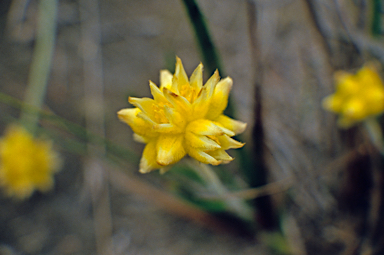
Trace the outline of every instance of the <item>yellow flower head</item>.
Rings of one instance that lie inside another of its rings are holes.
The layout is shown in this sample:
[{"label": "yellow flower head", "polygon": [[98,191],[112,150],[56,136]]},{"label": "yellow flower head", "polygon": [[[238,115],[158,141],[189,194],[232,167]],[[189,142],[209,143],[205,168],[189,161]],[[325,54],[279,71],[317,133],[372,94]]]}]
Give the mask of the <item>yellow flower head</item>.
[{"label": "yellow flower head", "polygon": [[234,159],[226,153],[226,149],[241,148],[244,144],[233,139],[231,137],[244,131],[247,125],[222,114],[227,105],[229,93],[232,86],[232,79],[228,77],[220,80],[217,70],[203,86],[203,65],[200,63],[188,80],[180,58],[176,58],[176,66],[174,76],[167,70],[160,71],[160,88],[150,81],[149,83],[153,99],[147,98],[129,98],[129,102],[138,108],[123,109],[118,112],[118,117],[130,126],[134,132],[134,138],[138,141],[146,143],[140,163],[140,172],[144,173],[176,163],[187,154],[198,161],[208,164],[216,165],[229,162]]},{"label": "yellow flower head", "polygon": [[383,83],[379,75],[373,65],[366,65],[359,70],[356,74],[352,74],[341,71],[335,74],[336,92],[323,100],[323,107],[330,111],[340,114],[338,125],[343,128],[347,128],[358,122],[375,115],[381,114],[384,110],[384,88]]},{"label": "yellow flower head", "polygon": [[35,189],[39,190],[43,192],[49,190],[53,185],[53,173],[58,170],[59,160],[58,155],[53,151],[51,142],[35,138],[23,128],[18,126],[12,125],[7,129],[4,137],[0,141],[0,184],[8,195],[21,199],[29,197]]}]

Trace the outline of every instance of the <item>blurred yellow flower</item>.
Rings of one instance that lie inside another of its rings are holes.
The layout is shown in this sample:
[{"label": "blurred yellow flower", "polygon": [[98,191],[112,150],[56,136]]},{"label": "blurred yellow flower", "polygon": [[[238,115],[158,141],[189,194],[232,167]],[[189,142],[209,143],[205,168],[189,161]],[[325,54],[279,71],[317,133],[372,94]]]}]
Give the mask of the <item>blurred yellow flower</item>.
[{"label": "blurred yellow flower", "polygon": [[58,169],[60,161],[57,154],[53,150],[51,142],[35,138],[23,128],[19,126],[13,125],[6,130],[4,137],[0,139],[0,184],[7,194],[7,195],[21,199],[29,197],[35,189],[43,192],[49,190],[53,185],[53,175]]},{"label": "blurred yellow flower", "polygon": [[347,128],[358,122],[363,120],[369,117],[381,114],[384,110],[384,88],[382,80],[373,65],[366,65],[359,70],[356,74],[352,74],[342,71],[335,73],[336,92],[323,100],[323,107],[328,110],[339,114],[338,125],[343,128]]},{"label": "blurred yellow flower", "polygon": [[208,164],[216,165],[229,162],[234,159],[226,153],[226,149],[241,148],[244,144],[233,139],[231,137],[244,131],[247,124],[230,118],[222,114],[228,103],[228,98],[232,85],[232,78],[220,79],[217,69],[203,87],[203,65],[200,63],[188,80],[180,58],[176,58],[176,66],[174,76],[167,70],[160,71],[160,88],[150,81],[149,83],[153,99],[129,97],[129,102],[137,108],[122,109],[118,113],[118,117],[133,129],[135,141],[146,143],[140,163],[140,173],[146,173],[161,168],[173,164],[182,159],[187,154],[198,161]]}]

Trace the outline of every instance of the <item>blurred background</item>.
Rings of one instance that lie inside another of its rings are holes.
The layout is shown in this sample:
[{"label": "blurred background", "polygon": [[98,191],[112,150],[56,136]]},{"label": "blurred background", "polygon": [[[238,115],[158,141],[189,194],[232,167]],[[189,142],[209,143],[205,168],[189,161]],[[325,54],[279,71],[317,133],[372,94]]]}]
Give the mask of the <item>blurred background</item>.
[{"label": "blurred background", "polygon": [[[299,254],[383,254],[382,188],[381,157],[371,146],[365,131],[358,127],[343,132],[336,127],[336,116],[321,109],[321,99],[334,92],[333,73],[337,70],[355,70],[368,61],[384,62],[384,47],[382,39],[381,1],[371,0],[220,0],[183,1],[179,0],[60,0],[57,7],[55,41],[43,109],[50,113],[41,118],[42,133],[54,140],[56,149],[61,153],[63,162],[61,170],[55,177],[54,190],[44,194],[37,192],[27,200],[17,201],[4,195],[0,198],[0,254]],[[199,31],[194,28],[199,15],[191,15],[189,3],[196,4],[204,20],[218,57],[216,64],[222,77],[230,76],[234,82],[231,95],[231,116],[249,124],[247,129],[239,139],[247,145],[239,152],[229,152],[237,158],[222,170],[229,172],[237,190],[259,187],[269,183],[278,184],[248,200],[254,209],[254,220],[251,225],[231,215],[209,209],[211,205],[197,206],[182,193],[184,184],[177,175],[152,173],[145,175],[138,174],[138,163],[144,145],[133,141],[131,128],[117,119],[116,111],[129,107],[128,96],[150,97],[149,79],[159,85],[159,71],[165,69],[174,70],[175,56],[180,57],[189,76],[201,61],[205,66],[205,81],[213,72],[212,66],[204,58],[204,44],[199,43]],[[24,100],[35,49],[41,0],[2,0],[0,4],[0,92],[17,100]],[[1,116],[0,131],[20,115],[20,105],[2,99],[0,106]]]}]

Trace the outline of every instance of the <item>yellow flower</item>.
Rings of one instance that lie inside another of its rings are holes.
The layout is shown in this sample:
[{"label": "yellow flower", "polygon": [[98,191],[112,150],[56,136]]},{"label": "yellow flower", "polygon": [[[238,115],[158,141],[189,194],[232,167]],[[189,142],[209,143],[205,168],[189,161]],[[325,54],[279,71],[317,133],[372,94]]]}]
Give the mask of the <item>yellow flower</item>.
[{"label": "yellow flower", "polygon": [[176,66],[174,76],[167,70],[160,71],[160,88],[150,81],[149,83],[153,99],[129,97],[129,102],[138,108],[123,109],[118,112],[118,117],[132,128],[135,140],[146,143],[140,163],[140,173],[146,173],[161,168],[162,172],[166,171],[162,167],[176,163],[186,155],[190,156],[203,163],[215,165],[229,162],[234,159],[226,153],[226,149],[241,148],[244,144],[233,139],[231,137],[244,131],[247,124],[230,118],[222,114],[228,103],[228,98],[232,85],[232,78],[220,79],[217,69],[203,87],[203,65],[200,63],[188,80],[180,58],[176,58]]},{"label": "yellow flower", "polygon": [[6,131],[5,135],[0,141],[0,184],[4,189],[7,195],[22,199],[29,197],[35,189],[43,192],[49,190],[53,185],[53,173],[58,170],[59,162],[58,155],[53,151],[51,142],[35,138],[23,128],[19,126],[11,125]]},{"label": "yellow flower", "polygon": [[335,74],[336,92],[323,100],[323,107],[330,111],[340,114],[338,125],[343,128],[347,128],[358,122],[370,117],[381,114],[384,110],[384,88],[383,83],[379,75],[373,65],[366,65],[359,70],[356,74],[352,74],[341,71]]}]

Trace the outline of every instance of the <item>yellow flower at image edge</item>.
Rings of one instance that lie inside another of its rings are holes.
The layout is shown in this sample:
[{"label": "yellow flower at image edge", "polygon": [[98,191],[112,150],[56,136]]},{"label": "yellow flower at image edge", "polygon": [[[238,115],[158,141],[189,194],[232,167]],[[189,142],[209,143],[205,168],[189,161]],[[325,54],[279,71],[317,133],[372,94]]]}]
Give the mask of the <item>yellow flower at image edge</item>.
[{"label": "yellow flower at image edge", "polygon": [[232,85],[232,79],[228,77],[220,80],[217,70],[203,86],[203,66],[201,62],[188,79],[180,58],[176,58],[176,66],[174,76],[167,70],[160,71],[160,88],[151,81],[149,83],[153,98],[138,98],[130,97],[128,101],[137,108],[122,109],[118,113],[118,117],[133,129],[135,141],[146,143],[140,163],[140,173],[146,173],[161,168],[176,163],[187,155],[203,163],[215,165],[229,162],[234,159],[226,153],[226,149],[241,148],[244,144],[233,139],[231,137],[244,131],[247,124],[230,118],[222,114],[228,103],[228,98]]},{"label": "yellow flower at image edge", "polygon": [[43,192],[49,190],[54,184],[53,175],[58,169],[60,160],[58,156],[53,150],[51,142],[35,138],[23,128],[19,126],[13,125],[6,130],[4,137],[0,141],[0,184],[8,195],[21,199],[29,197],[35,189]]},{"label": "yellow flower at image edge", "polygon": [[345,72],[337,72],[335,76],[336,92],[323,100],[323,107],[328,110],[339,114],[340,116],[338,121],[338,125],[343,128],[347,128],[367,118],[378,115],[384,112],[384,88],[383,83],[379,75],[373,65],[366,65],[359,70],[356,74],[352,74]]}]

